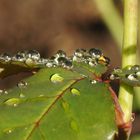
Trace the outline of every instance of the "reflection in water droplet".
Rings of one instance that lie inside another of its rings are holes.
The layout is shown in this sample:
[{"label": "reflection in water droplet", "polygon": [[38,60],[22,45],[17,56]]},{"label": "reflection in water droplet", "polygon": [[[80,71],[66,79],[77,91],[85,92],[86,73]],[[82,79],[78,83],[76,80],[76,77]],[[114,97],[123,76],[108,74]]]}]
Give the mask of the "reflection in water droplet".
[{"label": "reflection in water droplet", "polygon": [[64,78],[60,76],[60,75],[56,73],[57,74],[53,74],[50,78],[51,82],[55,83],[59,83],[63,81],[64,79]]},{"label": "reflection in water droplet", "polygon": [[91,80],[91,82],[90,80],[91,84],[96,84],[98,82],[95,80]]},{"label": "reflection in water droplet", "polygon": [[139,78],[140,76],[140,71],[136,72],[136,74]]},{"label": "reflection in water droplet", "polygon": [[11,60],[11,56],[9,54],[5,53],[4,53],[0,55],[0,61],[6,62],[10,62]]},{"label": "reflection in water droplet", "polygon": [[34,61],[41,59],[40,58],[40,53],[38,51],[34,50],[29,50],[26,55],[27,58],[30,58]]},{"label": "reflection in water droplet", "polygon": [[40,94],[39,97],[44,97],[44,95],[42,94]]},{"label": "reflection in water droplet", "polygon": [[24,98],[26,96],[22,93],[20,93],[20,98]]},{"label": "reflection in water droplet", "polygon": [[70,90],[73,95],[80,95],[80,91],[78,89],[74,88],[73,88]]},{"label": "reflection in water droplet", "polygon": [[63,108],[66,112],[69,111],[69,104],[65,101],[63,99],[62,106]]},{"label": "reflection in water droplet", "polygon": [[16,85],[21,89],[28,87],[27,86],[27,82],[23,81],[21,81]]},{"label": "reflection in water droplet", "polygon": [[4,94],[8,94],[8,91],[7,90],[3,90]]},{"label": "reflection in water droplet", "polygon": [[14,129],[7,129],[3,131],[4,133],[8,134],[12,133]]},{"label": "reflection in water droplet", "polygon": [[0,90],[0,95],[4,94],[8,94],[8,91],[4,89],[5,90]]},{"label": "reflection in water droplet", "polygon": [[70,127],[73,128],[71,129],[77,132],[79,131],[79,129],[76,121],[74,120],[73,119],[70,123]]},{"label": "reflection in water droplet", "polygon": [[4,102],[5,105],[17,107],[16,106],[22,101],[18,98],[11,98],[7,100]]}]

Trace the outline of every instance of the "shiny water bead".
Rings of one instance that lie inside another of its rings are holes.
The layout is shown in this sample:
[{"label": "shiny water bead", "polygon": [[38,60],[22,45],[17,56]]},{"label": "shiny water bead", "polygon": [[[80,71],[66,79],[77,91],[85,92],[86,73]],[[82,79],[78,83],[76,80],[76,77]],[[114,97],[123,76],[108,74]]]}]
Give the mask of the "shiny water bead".
[{"label": "shiny water bead", "polygon": [[89,61],[89,63],[88,64],[92,67],[96,66],[98,64],[94,61]]},{"label": "shiny water bead", "polygon": [[9,54],[5,53],[4,53],[0,55],[0,61],[6,62],[10,62],[11,60],[11,56]]},{"label": "shiny water bead", "polygon": [[74,56],[81,58],[82,57],[85,55],[86,51],[85,49],[78,49],[74,52]]},{"label": "shiny water bead", "polygon": [[40,59],[40,53],[38,51],[34,50],[29,50],[26,55],[27,58],[31,58],[31,59],[36,61]]},{"label": "shiny water bead", "polygon": [[82,49],[77,49],[74,53],[73,57],[72,58],[73,61],[80,62],[84,62],[85,60],[85,58],[84,58],[87,54],[86,50]]},{"label": "shiny water bead", "polygon": [[122,73],[122,69],[118,68],[114,68],[114,72],[117,73]]},{"label": "shiny water bead", "polygon": [[88,55],[87,55],[82,58],[84,58],[84,62],[87,63],[91,62],[92,61],[93,61],[92,57]]},{"label": "shiny water bead", "polygon": [[36,63],[39,65],[46,65],[46,64],[49,60],[48,59],[40,58]]},{"label": "shiny water bead", "polygon": [[110,76],[110,80],[114,80],[119,79],[121,78],[116,74],[111,74]]},{"label": "shiny water bead", "polygon": [[108,57],[102,56],[97,59],[97,60],[99,64],[104,64],[102,65],[108,66],[110,62],[110,59]]},{"label": "shiny water bead", "polygon": [[24,81],[20,81],[17,85],[20,89],[25,88],[27,87],[28,83]]},{"label": "shiny water bead", "polygon": [[93,84],[97,84],[97,80],[90,80],[90,83]]},{"label": "shiny water bead", "polygon": [[107,67],[110,63],[110,59],[109,58],[104,56],[105,60],[105,64]]},{"label": "shiny water bead", "polygon": [[24,56],[21,54],[16,54],[16,55],[12,57],[12,61],[16,61],[23,62],[26,60],[25,56]]},{"label": "shiny water bead", "polygon": [[46,67],[50,68],[55,66],[56,65],[53,60],[49,59],[48,60],[46,64],[45,63]]},{"label": "shiny water bead", "polygon": [[139,78],[140,76],[140,71],[136,72],[136,74]]},{"label": "shiny water bead", "polygon": [[71,69],[73,66],[72,62],[70,60],[66,60],[68,61],[64,61],[66,62],[62,65],[64,68]]},{"label": "shiny water bead", "polygon": [[140,71],[140,65],[135,65],[131,67],[131,70],[136,71]]},{"label": "shiny water bead", "polygon": [[136,78],[138,78],[136,74],[127,74],[126,77],[128,80],[133,81],[138,81],[138,79]]},{"label": "shiny water bead", "polygon": [[56,58],[58,59],[56,60],[58,64],[58,65],[62,65],[65,64],[66,60],[67,62],[67,58],[63,57],[58,57],[60,58]]},{"label": "shiny water bead", "polygon": [[89,54],[93,57],[95,58],[99,58],[103,55],[102,51],[96,48],[92,48],[89,50]]},{"label": "shiny water bead", "polygon": [[66,53],[64,51],[60,50],[59,49],[55,55],[55,57],[66,57]]}]

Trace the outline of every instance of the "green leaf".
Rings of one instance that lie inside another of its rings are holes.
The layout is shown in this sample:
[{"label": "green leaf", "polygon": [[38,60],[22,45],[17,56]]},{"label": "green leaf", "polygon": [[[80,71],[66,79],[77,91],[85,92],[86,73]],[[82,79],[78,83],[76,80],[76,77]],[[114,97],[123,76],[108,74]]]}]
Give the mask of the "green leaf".
[{"label": "green leaf", "polygon": [[111,80],[114,80],[119,79],[120,81],[125,83],[131,86],[140,86],[140,66],[138,65],[134,65],[132,66],[128,66],[122,69],[116,68],[118,69],[114,69],[110,77]]},{"label": "green leaf", "polygon": [[50,68],[48,69],[43,69],[39,72],[33,76],[29,78],[24,80],[25,85],[14,88],[8,91],[8,94],[1,94],[0,103],[0,139],[3,140],[59,140],[67,139],[68,140],[94,140],[92,139],[101,140],[113,140],[114,135],[117,131],[116,127],[115,118],[114,107],[107,84],[96,81],[92,85],[90,79],[86,78],[75,72],[74,72],[60,68]]}]

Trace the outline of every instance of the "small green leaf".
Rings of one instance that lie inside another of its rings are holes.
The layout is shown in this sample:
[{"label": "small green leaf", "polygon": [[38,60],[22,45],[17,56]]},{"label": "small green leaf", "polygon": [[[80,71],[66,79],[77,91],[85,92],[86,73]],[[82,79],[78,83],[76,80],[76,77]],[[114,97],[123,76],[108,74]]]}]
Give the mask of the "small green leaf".
[{"label": "small green leaf", "polygon": [[132,66],[128,66],[122,69],[117,68],[116,70],[115,68],[110,77],[111,80],[115,80],[118,79],[127,84],[133,86],[140,86],[140,66],[138,65],[134,65]]},{"label": "small green leaf", "polygon": [[[65,140],[63,139],[72,140],[113,140],[117,129],[115,118],[114,105],[110,93],[109,89],[109,85],[98,81],[92,83],[89,79],[76,72],[75,72],[61,68],[47,68],[41,70],[33,76],[27,79],[23,80],[26,85],[27,86],[23,88],[15,87],[9,90],[7,94],[1,94],[0,103],[0,139],[3,140],[53,140]],[[56,77],[52,79],[58,82],[51,82],[52,75]],[[23,94],[22,98],[20,97],[21,93]],[[15,102],[18,105],[14,106]]]}]

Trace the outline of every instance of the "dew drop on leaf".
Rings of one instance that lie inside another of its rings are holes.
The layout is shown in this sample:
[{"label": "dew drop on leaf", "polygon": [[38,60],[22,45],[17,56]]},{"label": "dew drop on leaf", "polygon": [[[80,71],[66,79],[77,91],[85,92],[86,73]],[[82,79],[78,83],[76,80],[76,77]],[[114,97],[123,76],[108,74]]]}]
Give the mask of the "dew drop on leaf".
[{"label": "dew drop on leaf", "polygon": [[136,72],[136,74],[139,78],[140,76],[140,71]]},{"label": "dew drop on leaf", "polygon": [[7,90],[3,90],[4,95],[5,94],[8,94],[8,91]]},{"label": "dew drop on leaf", "polygon": [[40,53],[38,51],[34,50],[29,50],[26,55],[27,58],[30,58],[34,61],[36,61],[40,59]]},{"label": "dew drop on leaf", "polygon": [[15,107],[22,101],[18,98],[11,98],[7,100],[3,103],[8,106],[14,106]]},{"label": "dew drop on leaf", "polygon": [[91,80],[91,82],[90,80],[91,84],[96,84],[98,82],[95,80]]},{"label": "dew drop on leaf", "polygon": [[100,50],[96,48],[92,48],[89,50],[89,54],[95,58],[99,58],[100,57],[103,55],[101,50]]},{"label": "dew drop on leaf", "polygon": [[62,101],[62,106],[66,113],[67,112],[69,111],[69,105],[66,101]]},{"label": "dew drop on leaf", "polygon": [[4,53],[0,55],[0,61],[5,62],[10,62],[11,60],[11,58],[9,54],[5,53]]},{"label": "dew drop on leaf", "polygon": [[21,97],[19,98],[24,98],[26,96],[22,93],[21,92],[19,96]]},{"label": "dew drop on leaf", "polygon": [[80,91],[78,89],[74,88],[73,88],[70,90],[73,95],[80,95]]},{"label": "dew drop on leaf", "polygon": [[70,126],[72,129],[73,130],[76,132],[80,131],[79,130],[77,123],[75,120],[73,120],[70,122]]},{"label": "dew drop on leaf", "polygon": [[16,61],[23,62],[27,59],[21,54],[16,54],[16,55],[12,57],[12,61]]},{"label": "dew drop on leaf", "polygon": [[52,75],[51,75],[50,79],[52,83],[58,83],[63,82],[64,78],[58,74],[57,73]]},{"label": "dew drop on leaf", "polygon": [[24,81],[20,81],[17,85],[20,89],[26,88],[28,84],[26,84],[28,83]]}]

